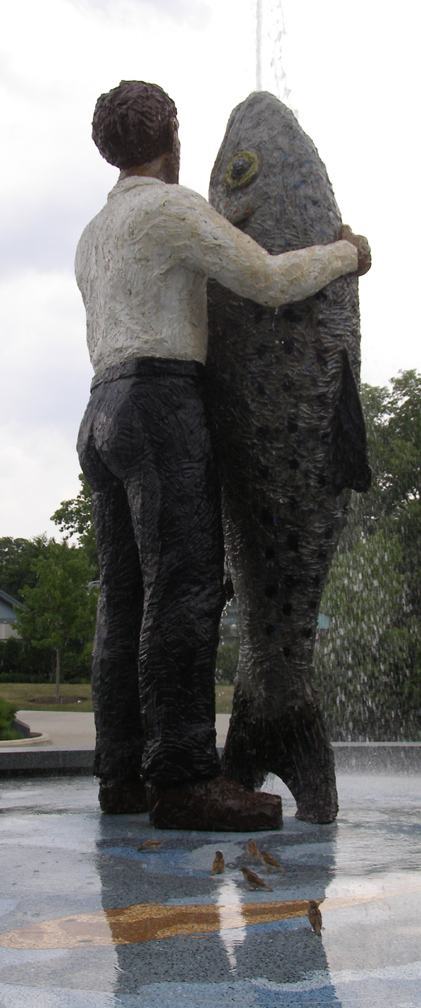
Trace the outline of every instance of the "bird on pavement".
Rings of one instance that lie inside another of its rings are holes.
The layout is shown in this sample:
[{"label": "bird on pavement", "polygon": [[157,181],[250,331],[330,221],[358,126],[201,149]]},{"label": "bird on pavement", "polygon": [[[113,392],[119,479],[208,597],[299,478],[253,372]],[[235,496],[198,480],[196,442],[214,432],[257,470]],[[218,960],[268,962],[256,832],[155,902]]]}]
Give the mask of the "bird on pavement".
[{"label": "bird on pavement", "polygon": [[214,858],[212,866],[211,874],[214,875],[223,873],[225,868],[225,863],[223,855],[221,851],[217,851]]},{"label": "bird on pavement", "polygon": [[311,926],[316,935],[321,936],[322,922],[322,916],[321,912],[319,908],[320,901],[312,900],[308,900],[308,910],[307,915]]},{"label": "bird on pavement", "polygon": [[138,847],[138,851],[147,851],[152,852],[158,849],[166,841],[162,840],[150,840],[146,841]]},{"label": "bird on pavement", "polygon": [[256,860],[259,860],[260,854],[257,844],[253,839],[249,839],[246,850],[248,854]]},{"label": "bird on pavement", "polygon": [[273,856],[269,852],[262,850],[259,855],[262,864],[266,869],[267,872],[274,871],[279,871],[286,874],[285,870]]},{"label": "bird on pavement", "polygon": [[273,891],[259,876],[248,868],[249,867],[243,866],[241,870],[247,883],[250,888],[255,890],[260,889],[266,889],[270,891]]}]

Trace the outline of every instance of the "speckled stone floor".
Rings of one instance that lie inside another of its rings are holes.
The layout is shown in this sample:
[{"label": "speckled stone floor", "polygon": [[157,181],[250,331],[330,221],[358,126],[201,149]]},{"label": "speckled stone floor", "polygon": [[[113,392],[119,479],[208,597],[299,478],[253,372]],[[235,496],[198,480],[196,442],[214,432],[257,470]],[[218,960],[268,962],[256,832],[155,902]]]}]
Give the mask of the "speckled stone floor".
[{"label": "speckled stone floor", "polygon": [[[310,1008],[333,1005],[345,1008],[420,1008],[421,1004],[421,775],[343,774],[338,777],[341,812],[335,825],[315,826],[294,819],[295,805],[283,785],[270,779],[269,787],[282,790],[285,824],[280,832],[253,835],[259,846],[273,854],[286,870],[268,875],[245,851],[249,835],[153,831],[146,816],[111,817],[99,814],[94,781],[90,778],[8,779],[2,782],[0,904],[0,1008],[276,1008]],[[320,938],[311,930],[306,914],[308,899],[322,899],[323,929]],[[258,872],[271,888],[250,892],[240,870],[244,864]],[[224,874],[210,875],[216,849],[223,852],[226,866]],[[152,837],[164,841],[153,853],[137,848]]]}]

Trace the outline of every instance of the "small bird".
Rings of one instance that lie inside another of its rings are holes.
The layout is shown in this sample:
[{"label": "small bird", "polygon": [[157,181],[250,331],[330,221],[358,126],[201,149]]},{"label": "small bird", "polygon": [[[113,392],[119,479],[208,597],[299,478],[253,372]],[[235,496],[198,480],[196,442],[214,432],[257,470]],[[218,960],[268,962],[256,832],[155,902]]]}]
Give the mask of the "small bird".
[{"label": "small bird", "polygon": [[269,852],[262,850],[259,855],[262,864],[266,869],[267,872],[274,871],[279,871],[283,873],[286,873],[285,869],[278,862]]},{"label": "small bird", "polygon": [[243,866],[241,870],[248,885],[251,889],[255,890],[264,888],[270,891],[273,891],[259,876],[248,868],[249,867]]},{"label": "small bird", "polygon": [[310,924],[316,935],[321,936],[322,922],[322,915],[318,905],[323,901],[309,900],[308,903],[308,910],[307,914]]},{"label": "small bird", "polygon": [[136,849],[141,852],[142,850],[152,852],[159,848],[165,841],[163,840],[147,840]]},{"label": "small bird", "polygon": [[223,855],[221,851],[216,851],[212,866],[211,874],[214,875],[223,873],[225,869],[225,863]]},{"label": "small bird", "polygon": [[259,860],[260,853],[257,844],[253,839],[249,839],[247,846],[247,853],[256,860]]}]

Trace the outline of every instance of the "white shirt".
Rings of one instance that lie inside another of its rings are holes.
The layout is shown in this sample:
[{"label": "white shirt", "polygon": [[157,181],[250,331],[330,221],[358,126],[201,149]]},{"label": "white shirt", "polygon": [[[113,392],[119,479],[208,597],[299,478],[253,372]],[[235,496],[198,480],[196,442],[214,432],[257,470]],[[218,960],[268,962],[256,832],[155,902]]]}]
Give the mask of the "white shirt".
[{"label": "white shirt", "polygon": [[76,251],[76,277],[86,308],[88,349],[95,373],[134,357],[149,356],[205,361],[207,348],[206,278],[211,277],[240,295],[265,305],[274,306],[304,299],[344,273],[356,271],[358,258],[356,248],[346,241],[271,256],[250,238],[223,218],[198,194],[180,185],[169,185],[152,177],[130,176],[118,182],[109,195],[106,205],[84,230]]}]

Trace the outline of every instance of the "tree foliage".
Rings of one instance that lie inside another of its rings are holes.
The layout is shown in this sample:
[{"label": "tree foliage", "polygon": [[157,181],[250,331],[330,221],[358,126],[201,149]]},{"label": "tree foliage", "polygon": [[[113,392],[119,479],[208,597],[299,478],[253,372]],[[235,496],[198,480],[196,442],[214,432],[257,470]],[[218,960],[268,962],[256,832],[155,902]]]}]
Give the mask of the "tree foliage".
[{"label": "tree foliage", "polygon": [[35,586],[25,585],[23,591],[24,609],[17,614],[16,627],[21,636],[34,647],[54,651],[56,658],[56,675],[62,663],[65,673],[72,664],[69,655],[87,658],[91,648],[94,629],[97,592],[89,589],[91,566],[83,550],[69,545],[66,541],[59,543],[51,540],[45,553],[32,563],[36,578]]},{"label": "tree foliage", "polygon": [[0,538],[0,588],[19,601],[23,601],[23,585],[28,584],[31,588],[35,585],[37,577],[36,571],[33,567],[33,562],[39,559],[48,547],[48,538],[44,535],[29,540],[22,538],[14,538],[6,537]]},{"label": "tree foliage", "polygon": [[93,523],[91,490],[84,476],[80,474],[78,478],[81,484],[81,488],[76,498],[62,502],[50,519],[59,527],[61,532],[65,533],[65,539],[68,540],[74,536],[77,542],[83,550],[91,566],[91,580],[95,580],[98,575],[98,560]]},{"label": "tree foliage", "polygon": [[320,609],[331,617],[330,630],[319,638],[315,657],[316,679],[332,736],[337,739],[421,739],[421,375],[407,370],[391,381],[390,389],[363,386],[362,393],[373,473],[373,485],[366,495],[353,495],[347,528],[332,567]]}]

